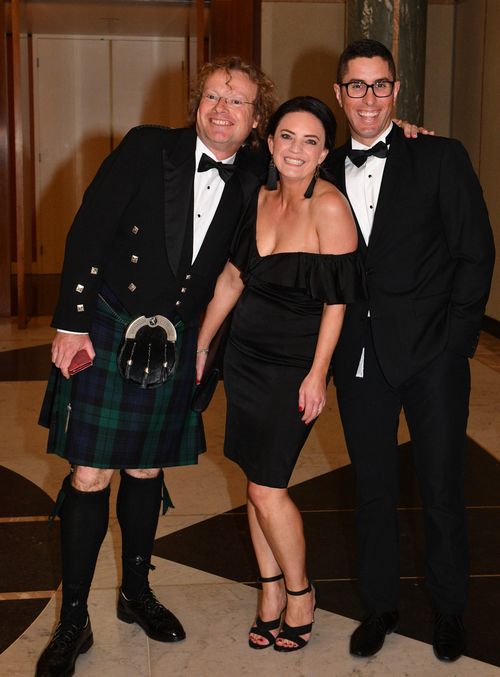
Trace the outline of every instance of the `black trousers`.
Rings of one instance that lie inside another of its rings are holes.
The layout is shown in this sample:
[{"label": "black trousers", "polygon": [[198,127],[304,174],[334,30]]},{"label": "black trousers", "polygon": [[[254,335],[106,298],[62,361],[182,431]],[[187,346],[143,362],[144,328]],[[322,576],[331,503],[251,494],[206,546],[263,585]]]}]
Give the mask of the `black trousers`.
[{"label": "black trousers", "polygon": [[380,613],[397,608],[399,587],[399,533],[396,509],[399,497],[399,475],[397,445],[397,434],[400,411],[404,410],[410,433],[416,470],[424,512],[426,543],[426,582],[438,611],[445,613],[462,613],[466,600],[468,572],[468,555],[464,497],[463,493],[465,445],[470,386],[470,374],[468,358],[448,352],[442,353],[424,369],[396,388],[387,383],[378,364],[372,342],[367,340],[363,378],[353,377],[352,381],[337,388],[338,402],[348,450],[356,474],[358,564],[361,593],[367,612]]}]

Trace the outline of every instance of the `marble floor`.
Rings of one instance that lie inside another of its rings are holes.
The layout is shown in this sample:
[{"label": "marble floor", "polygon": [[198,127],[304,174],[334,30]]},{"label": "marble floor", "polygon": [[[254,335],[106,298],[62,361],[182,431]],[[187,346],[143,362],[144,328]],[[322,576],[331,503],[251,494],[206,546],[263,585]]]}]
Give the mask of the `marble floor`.
[{"label": "marble floor", "polygon": [[[354,579],[352,528],[352,477],[336,407],[334,392],[330,387],[328,405],[309,438],[293,476],[292,492],[303,514],[309,544],[310,572],[317,582],[320,599],[313,636],[307,649],[293,654],[249,650],[245,636],[256,608],[256,567],[250,555],[244,515],[245,482],[239,469],[223,457],[224,395],[220,385],[205,418],[208,449],[197,466],[171,469],[167,474],[168,487],[176,508],[160,519],[151,580],[158,597],[181,618],[187,633],[186,641],[172,645],[149,641],[137,626],[120,623],[115,616],[116,590],[119,579],[119,535],[113,497],[109,532],[102,547],[89,604],[95,639],[92,649],[77,660],[76,676],[133,677],[243,677],[247,676],[422,677],[438,675],[458,677],[500,677],[499,621],[500,565],[499,547],[500,411],[500,340],[483,334],[476,359],[471,362],[473,383],[469,426],[467,496],[471,541],[471,606],[466,619],[471,643],[467,656],[450,666],[436,661],[429,643],[430,607],[421,581],[419,503],[411,467],[406,423],[400,425],[402,480],[401,522],[402,526],[402,622],[398,632],[388,637],[382,652],[368,660],[355,659],[348,654],[348,639],[361,612]],[[45,454],[46,432],[36,422],[48,372],[51,334],[47,318],[34,318],[26,331],[18,331],[13,320],[0,319],[0,520],[0,675],[25,677],[34,674],[34,666],[54,627],[60,602],[57,523],[49,529],[46,518],[68,468],[64,460]]]}]

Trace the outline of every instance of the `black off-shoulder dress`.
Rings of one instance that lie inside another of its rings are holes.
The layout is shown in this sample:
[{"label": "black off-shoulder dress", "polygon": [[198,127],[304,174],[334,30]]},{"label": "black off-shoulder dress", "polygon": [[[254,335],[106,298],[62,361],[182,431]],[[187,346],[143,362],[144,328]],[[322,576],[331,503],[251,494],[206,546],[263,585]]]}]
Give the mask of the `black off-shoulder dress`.
[{"label": "black off-shoulder dress", "polygon": [[363,298],[360,261],[356,252],[339,255],[327,255],[301,252],[279,253],[261,257],[256,247],[255,222],[240,235],[230,260],[241,270],[246,287],[235,308],[224,363],[224,383],[227,400],[227,414],[224,452],[226,456],[240,465],[250,481],[261,485],[279,488],[287,487],[292,471],[313,424],[305,425],[298,409],[298,394],[300,385],[310,369],[314,356],[324,304],[347,304]]}]

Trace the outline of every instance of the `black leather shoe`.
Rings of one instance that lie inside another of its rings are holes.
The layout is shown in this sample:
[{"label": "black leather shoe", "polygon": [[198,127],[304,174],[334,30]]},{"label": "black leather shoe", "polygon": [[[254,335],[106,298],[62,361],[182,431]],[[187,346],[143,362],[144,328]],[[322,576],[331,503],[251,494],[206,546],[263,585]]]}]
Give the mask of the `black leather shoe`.
[{"label": "black leather shoe", "polygon": [[439,660],[450,662],[457,660],[465,651],[465,632],[463,622],[460,615],[437,614],[434,627],[433,644],[434,653]]},{"label": "black leather shoe", "polygon": [[350,645],[350,653],[355,656],[364,657],[368,657],[373,655],[381,649],[384,643],[386,634],[392,633],[395,629],[399,620],[399,615],[397,611],[383,613],[379,615],[372,614],[361,623],[351,636]]},{"label": "black leather shoe", "polygon": [[74,673],[76,660],[80,654],[87,652],[93,644],[93,637],[90,620],[88,617],[85,626],[81,627],[73,624],[69,621],[61,621],[57,627],[52,639],[41,655],[37,664],[35,677],[71,677]]},{"label": "black leather shoe", "polygon": [[185,639],[186,635],[184,630],[181,624],[174,614],[167,609],[158,601],[149,586],[142,594],[138,600],[128,600],[120,589],[117,611],[117,617],[121,620],[127,623],[136,623],[142,627],[148,637],[157,641],[166,642],[173,642]]}]

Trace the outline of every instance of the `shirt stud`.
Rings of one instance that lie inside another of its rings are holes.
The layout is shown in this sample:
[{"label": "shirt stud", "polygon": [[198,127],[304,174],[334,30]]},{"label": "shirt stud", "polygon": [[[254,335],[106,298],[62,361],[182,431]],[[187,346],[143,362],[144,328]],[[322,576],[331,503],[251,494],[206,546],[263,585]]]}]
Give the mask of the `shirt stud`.
[{"label": "shirt stud", "polygon": [[128,289],[132,292],[134,292],[136,288],[136,285],[134,283],[130,283],[128,286]]},{"label": "shirt stud", "polygon": [[97,275],[99,270],[98,267],[92,266],[90,270],[91,275]]},{"label": "shirt stud", "polygon": [[84,289],[84,285],[80,284],[77,284],[76,289],[75,287],[76,292],[81,293],[82,293]]},{"label": "shirt stud", "polygon": [[138,262],[139,257],[136,255],[132,255],[131,258],[131,262],[135,264],[136,263]]},{"label": "shirt stud", "polygon": [[139,227],[136,225],[135,224],[132,228],[132,232],[135,236],[139,231]]},{"label": "shirt stud", "polygon": [[77,307],[77,312],[84,312],[84,304],[77,304],[76,309]]},{"label": "shirt stud", "polygon": [[182,302],[179,300],[177,300],[175,304],[176,307],[177,305],[177,307],[181,305]]}]

